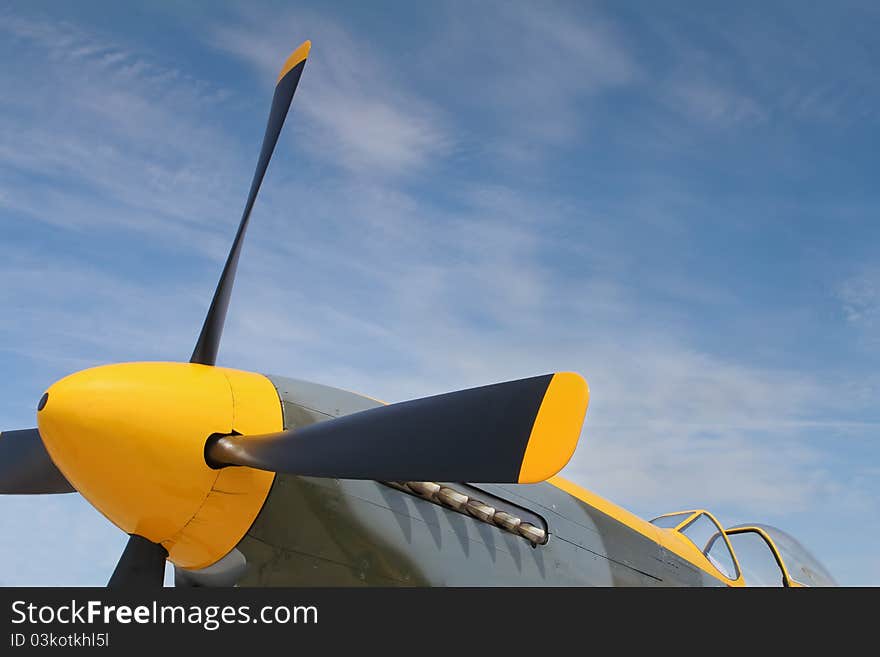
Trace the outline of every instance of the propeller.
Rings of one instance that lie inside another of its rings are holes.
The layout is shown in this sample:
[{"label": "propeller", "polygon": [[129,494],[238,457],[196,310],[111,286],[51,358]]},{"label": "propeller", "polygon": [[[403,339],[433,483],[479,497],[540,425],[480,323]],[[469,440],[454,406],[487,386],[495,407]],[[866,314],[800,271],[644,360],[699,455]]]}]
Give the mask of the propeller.
[{"label": "propeller", "polygon": [[[310,50],[311,42],[306,40],[287,59],[278,77],[260,153],[240,222],[190,361],[205,365],[215,365],[241,251],[252,210],[291,104]],[[112,588],[162,586],[165,560],[168,554],[164,547],[137,535],[132,535],[108,585]]]},{"label": "propeller", "polygon": [[306,41],[289,56],[282,68],[276,86],[260,154],[240,223],[197,342],[189,362],[210,365],[215,364],[242,246],[253,206],[264,177],[298,84],[311,46],[310,41]]},{"label": "propeller", "polygon": [[[215,364],[241,250],[252,209],[285,120],[310,50],[311,43],[307,40],[295,50],[285,62],[277,81],[262,146],[240,223],[191,358],[189,362],[207,365]],[[8,431],[0,434],[0,494],[70,493],[76,491],[54,464],[45,447],[37,428],[20,431]],[[161,586],[164,578],[164,565],[168,554],[164,547],[141,536],[132,534],[108,584],[115,588]],[[46,404],[42,399],[38,412]]]},{"label": "propeller", "polygon": [[[290,55],[279,73],[259,157],[240,222],[190,360],[191,365],[163,363],[110,365],[70,375],[51,388],[54,404],[45,409],[48,392],[37,407],[40,428],[0,433],[0,493],[32,494],[73,492],[75,488],[57,468],[44,444],[43,437],[76,486],[100,510],[96,483],[129,483],[125,478],[102,479],[106,464],[136,448],[139,435],[168,458],[170,445],[186,456],[164,464],[186,473],[187,491],[203,504],[202,482],[207,495],[216,479],[249,473],[235,470],[214,476],[204,463],[215,469],[244,466],[260,470],[310,476],[393,481],[467,481],[529,484],[547,479],[561,469],[574,453],[589,399],[588,385],[578,374],[562,372],[452,392],[379,407],[293,429],[260,435],[214,434],[203,443],[208,432],[237,427],[247,408],[265,421],[251,426],[273,428],[282,424],[266,423],[269,408],[278,409],[277,393],[263,376],[214,367],[249,219],[311,48],[307,40]],[[151,497],[144,498],[148,523],[130,505],[112,506],[118,514],[104,513],[120,526],[135,527],[163,543],[132,533],[107,586],[118,588],[145,588],[162,586],[166,558],[177,549],[173,539],[166,539],[167,519]],[[171,410],[160,417],[177,419],[154,439],[152,419],[166,402]],[[191,394],[174,395],[173,376],[184,382],[178,390],[198,395],[196,405]],[[262,389],[267,406],[247,406]],[[146,408],[145,422],[132,423],[132,415]],[[190,443],[181,438],[181,425],[189,422]],[[83,469],[84,444],[95,450]],[[218,410],[231,400],[230,420]],[[138,494],[151,496],[151,486],[137,488]],[[223,516],[223,528],[233,528],[228,516]],[[125,497],[110,495],[116,505]],[[251,377],[262,380],[263,389]]]},{"label": "propeller", "polygon": [[[286,60],[277,80],[260,154],[240,222],[190,361],[205,365],[215,365],[241,251],[251,212],[290,107],[310,50],[311,42],[306,40]],[[112,587],[144,587],[161,586],[164,575],[164,562],[169,553],[161,546],[137,535],[132,535],[108,585]]]},{"label": "propeller", "polygon": [[585,379],[574,373],[557,373],[458,391],[379,407],[295,429],[259,436],[232,435],[211,437],[206,446],[206,460],[213,468],[234,465],[307,476],[378,480],[463,481],[510,483],[532,483],[545,480],[563,468],[575,450],[590,395]]},{"label": "propeller", "polygon": [[70,493],[76,491],[55,465],[45,448],[38,430],[34,429],[0,432],[0,494],[37,494]]},{"label": "propeller", "polygon": [[162,545],[154,543],[143,537],[131,534],[126,546],[108,583],[108,588],[123,589],[133,589],[162,588],[164,579],[165,563],[168,553]]}]

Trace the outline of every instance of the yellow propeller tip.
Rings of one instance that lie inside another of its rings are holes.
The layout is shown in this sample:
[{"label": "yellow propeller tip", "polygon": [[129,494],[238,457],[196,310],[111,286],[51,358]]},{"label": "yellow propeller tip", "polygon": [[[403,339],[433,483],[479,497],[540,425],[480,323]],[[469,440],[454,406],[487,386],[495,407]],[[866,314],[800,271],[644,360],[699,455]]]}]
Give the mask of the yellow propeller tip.
[{"label": "yellow propeller tip", "polygon": [[278,76],[278,83],[282,80],[288,72],[305,60],[309,54],[311,46],[311,40],[306,40],[298,47],[292,53],[285,62]]},{"label": "yellow propeller tip", "polygon": [[559,472],[570,460],[578,443],[590,396],[588,384],[582,376],[573,372],[558,372],[553,375],[538,411],[524,455],[519,476],[519,483],[536,483],[545,480]]}]

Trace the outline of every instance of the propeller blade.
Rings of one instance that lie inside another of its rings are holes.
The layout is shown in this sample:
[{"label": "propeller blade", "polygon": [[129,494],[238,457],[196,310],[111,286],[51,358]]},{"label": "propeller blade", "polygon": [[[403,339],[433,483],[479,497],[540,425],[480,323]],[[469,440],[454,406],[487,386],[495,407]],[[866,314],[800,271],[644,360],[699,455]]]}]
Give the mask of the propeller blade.
[{"label": "propeller blade", "polygon": [[138,589],[161,588],[164,582],[165,562],[168,556],[168,552],[163,546],[138,535],[132,534],[118,563],[108,583],[108,588],[127,589]]},{"label": "propeller blade", "polygon": [[77,492],[56,467],[45,448],[37,428],[24,430],[0,432],[0,494],[44,494]]},{"label": "propeller blade", "polygon": [[251,212],[290,106],[310,50],[310,41],[306,41],[293,52],[283,66],[277,82],[261,150],[249,193],[240,223],[190,362],[211,365],[215,365],[241,250]]},{"label": "propeller blade", "polygon": [[375,408],[295,429],[260,436],[222,436],[210,438],[206,446],[206,461],[213,467],[237,465],[278,472],[321,477],[399,481],[461,481],[511,483],[535,483],[553,476],[568,462],[576,447],[590,396],[586,381],[576,373],[557,373],[449,393]]}]

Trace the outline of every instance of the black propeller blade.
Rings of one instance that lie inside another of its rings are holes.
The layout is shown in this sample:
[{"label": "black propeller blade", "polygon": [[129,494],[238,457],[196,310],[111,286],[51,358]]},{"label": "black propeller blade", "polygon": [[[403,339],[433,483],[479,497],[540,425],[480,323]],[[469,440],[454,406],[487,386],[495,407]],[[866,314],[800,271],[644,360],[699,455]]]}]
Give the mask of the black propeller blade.
[{"label": "black propeller blade", "polygon": [[162,545],[154,543],[143,537],[132,534],[120,559],[108,583],[108,587],[120,589],[134,589],[161,588],[164,582],[165,562],[169,554]]},{"label": "black propeller blade", "polygon": [[306,41],[289,57],[281,71],[276,87],[260,155],[242,217],[235,237],[190,362],[211,365],[215,364],[245,233],[247,228],[251,212],[290,106],[300,78],[310,49],[310,42]]},{"label": "black propeller blade", "polygon": [[546,480],[562,468],[574,452],[590,395],[585,381],[575,373],[558,373],[449,393],[375,408],[300,428],[267,435],[213,437],[206,445],[206,461],[213,467],[239,465],[292,474],[324,477],[381,480],[408,480],[528,483]]},{"label": "black propeller blade", "polygon": [[52,461],[42,442],[38,428],[23,430],[0,432],[0,494],[44,494],[76,492]]},{"label": "black propeller blade", "polygon": [[[210,365],[215,364],[243,242],[252,209],[301,76],[310,47],[310,42],[306,41],[285,63],[278,80],[259,158],[241,220],[196,345],[189,362]],[[163,586],[165,564],[168,554],[164,547],[138,535],[132,535],[107,585],[111,588],[158,588]]]}]

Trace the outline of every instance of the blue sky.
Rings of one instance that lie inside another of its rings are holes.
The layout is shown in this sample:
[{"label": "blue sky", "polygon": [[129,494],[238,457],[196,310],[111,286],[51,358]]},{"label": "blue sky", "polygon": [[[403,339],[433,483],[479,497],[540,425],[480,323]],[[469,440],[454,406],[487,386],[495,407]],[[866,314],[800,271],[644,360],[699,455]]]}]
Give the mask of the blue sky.
[{"label": "blue sky", "polygon": [[[563,474],[646,517],[683,508],[708,507],[726,524],[763,520],[796,535],[845,584],[880,584],[880,462],[877,364],[880,353],[880,228],[876,174],[880,110],[880,10],[871,3],[581,3],[188,3],[7,3],[0,16],[0,428],[35,427],[34,405],[50,382],[83,367],[128,360],[186,360],[191,352],[247,192],[278,68],[288,53],[306,37],[314,44],[294,105],[253,214],[220,355],[220,365],[305,378],[393,401],[556,370],[580,371],[590,383],[592,397],[579,449]],[[0,584],[102,584],[112,570],[126,538],[78,495],[0,499]]]}]

